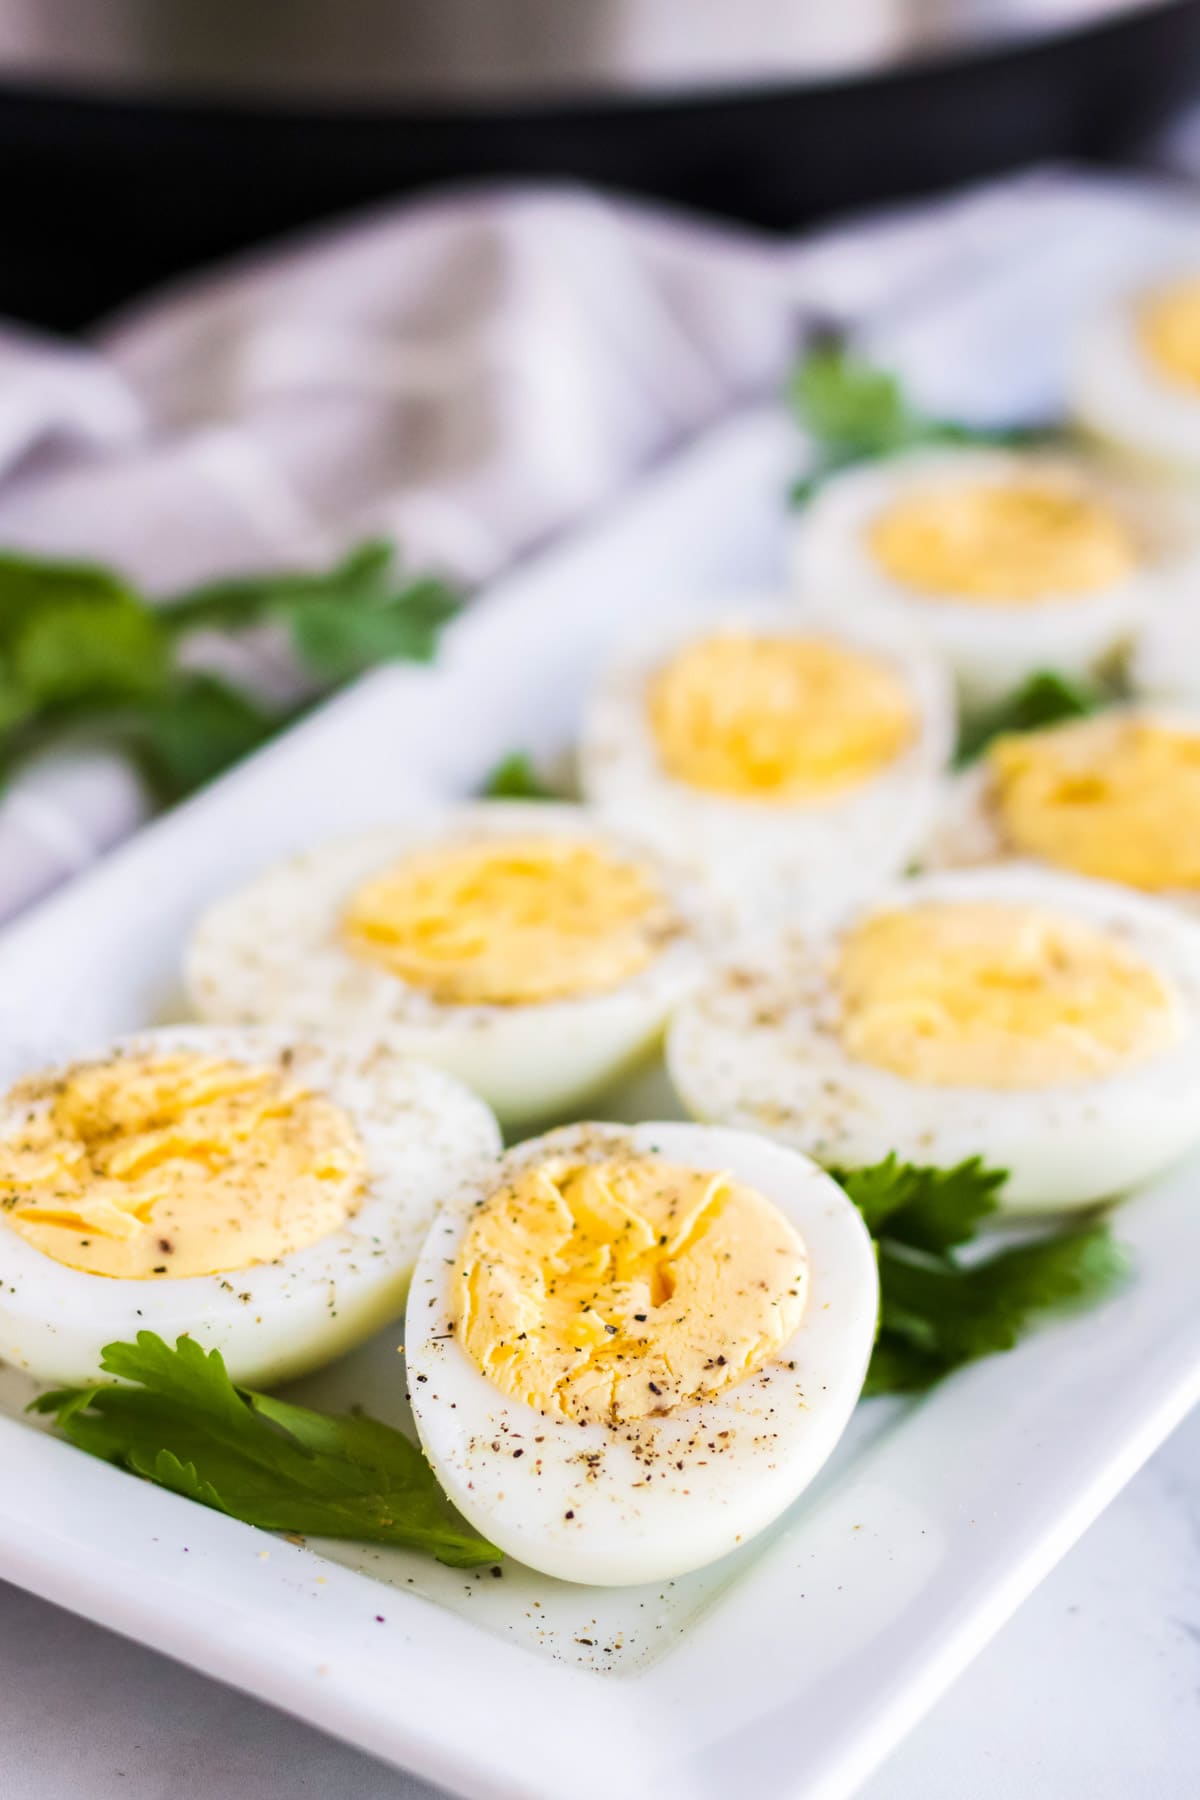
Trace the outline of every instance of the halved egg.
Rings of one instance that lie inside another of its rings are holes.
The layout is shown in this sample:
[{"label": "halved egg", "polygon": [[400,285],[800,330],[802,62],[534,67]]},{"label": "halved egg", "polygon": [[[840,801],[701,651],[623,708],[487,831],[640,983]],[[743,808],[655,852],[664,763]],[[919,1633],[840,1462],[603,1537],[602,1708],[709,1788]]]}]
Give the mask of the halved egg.
[{"label": "halved egg", "polygon": [[405,1347],[411,1400],[423,1448],[443,1488],[466,1517],[509,1554],[531,1567],[568,1581],[618,1585],[665,1579],[712,1562],[765,1528],[799,1495],[831,1453],[859,1397],[876,1330],[878,1285],[872,1245],[860,1216],[840,1188],[807,1158],[754,1135],[675,1123],[632,1126],[579,1124],[524,1143],[439,1215],[415,1271],[407,1313]]},{"label": "halved egg", "polygon": [[699,623],[693,617],[677,619],[622,655],[601,679],[584,714],[579,768],[585,794],[600,810],[695,869],[734,926],[755,926],[798,914],[827,916],[902,869],[929,828],[954,734],[954,705],[948,677],[939,661],[906,634],[864,612],[801,617],[785,603],[742,606]]},{"label": "halved egg", "polygon": [[1200,475],[1200,271],[1176,269],[1107,299],[1081,331],[1070,369],[1070,409],[1075,420],[1104,444],[1149,469],[1193,479]]},{"label": "halved egg", "polygon": [[975,1155],[1008,1173],[1002,1203],[1024,1210],[1084,1205],[1114,1196],[1158,1173],[1200,1142],[1200,928],[1163,904],[1119,888],[1034,868],[1016,866],[919,877],[896,887],[821,935],[790,934],[724,966],[680,1009],[668,1038],[668,1066],[677,1091],[695,1117],[771,1134],[832,1167],[861,1168],[895,1153],[903,1160],[949,1167]]},{"label": "halved egg", "polygon": [[1152,598],[1181,593],[1195,581],[1199,540],[1192,508],[1178,499],[1115,476],[1097,463],[1040,452],[963,448],[918,452],[850,470],[831,479],[799,517],[794,558],[802,597],[836,595],[848,607],[869,601],[906,623],[945,656],[956,674],[963,702],[970,708],[1002,698],[1040,669],[1081,677],[1101,672],[1125,656]]},{"label": "halved egg", "polygon": [[189,946],[186,968],[190,997],[202,1016],[375,1041],[451,1070],[484,1096],[505,1122],[548,1118],[580,1100],[656,1044],[671,1010],[700,972],[704,934],[702,899],[662,858],[576,806],[495,801],[452,809],[326,845],[267,871],[204,915]]},{"label": "halved egg", "polygon": [[1091,717],[995,738],[978,762],[951,782],[943,814],[923,861],[927,867],[958,867],[1019,859],[1128,886],[1194,908],[1200,907],[1200,714],[1124,705]]},{"label": "halved egg", "polygon": [[164,1028],[121,1040],[105,1053],[19,1080],[0,1103],[0,1357],[45,1381],[85,1384],[99,1377],[102,1347],[148,1329],[171,1341],[186,1333],[221,1351],[234,1380],[269,1386],[318,1365],[350,1348],[401,1310],[413,1264],[437,1206],[497,1158],[499,1130],[485,1105],[451,1077],[377,1049],[368,1054],[316,1046],[274,1034],[191,1026]]}]

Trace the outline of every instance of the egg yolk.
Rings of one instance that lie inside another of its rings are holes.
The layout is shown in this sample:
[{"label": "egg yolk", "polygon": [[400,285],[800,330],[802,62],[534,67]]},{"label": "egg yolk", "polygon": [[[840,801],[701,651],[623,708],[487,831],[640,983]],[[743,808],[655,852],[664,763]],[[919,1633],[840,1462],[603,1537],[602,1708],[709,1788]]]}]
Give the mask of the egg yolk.
[{"label": "egg yolk", "polygon": [[528,837],[447,844],[414,853],[363,885],[352,898],[343,920],[349,949],[444,1003],[510,1005],[544,1002],[611,991],[643,971],[681,927],[660,887],[643,868],[590,842],[535,834]]},{"label": "egg yolk", "polygon": [[932,902],[877,914],[852,931],[842,945],[836,978],[841,1005],[840,1035],[849,1055],[910,1080],[932,1086],[1030,1089],[1095,1079],[1143,1061],[1177,1041],[1180,1029],[1178,1004],[1154,970],[1103,929],[1034,905],[984,902]]},{"label": "egg yolk", "polygon": [[545,1413],[585,1422],[617,1424],[698,1404],[747,1379],[780,1350],[798,1327],[806,1302],[807,1258],[801,1238],[774,1205],[730,1176],[633,1156],[591,1163],[557,1159],[530,1168],[493,1194],[473,1216],[454,1271],[457,1340],[485,1376],[506,1393]]},{"label": "egg yolk", "polygon": [[82,1064],[55,1076],[30,1078],[11,1093],[8,1104],[24,1109],[23,1124],[0,1143],[0,1217],[33,1247],[62,1264],[96,1275],[129,1279],[199,1276],[244,1269],[303,1248],[341,1226],[360,1206],[367,1175],[366,1157],[351,1119],[335,1104],[290,1082],[283,1073],[192,1053]]},{"label": "egg yolk", "polygon": [[930,595],[995,604],[1028,604],[1090,595],[1126,580],[1135,572],[1139,558],[1135,539],[1120,517],[1096,500],[1066,486],[1026,483],[943,486],[911,494],[877,516],[868,533],[869,551],[895,581]]},{"label": "egg yolk", "polygon": [[1200,278],[1192,278],[1168,286],[1148,296],[1139,310],[1138,323],[1139,338],[1144,353],[1158,373],[1171,384],[1194,393],[1200,392]]},{"label": "egg yolk", "polygon": [[689,786],[734,797],[779,800],[818,797],[859,783],[895,759],[916,736],[916,719],[910,694],[898,676],[878,657],[817,638],[757,636],[730,630],[691,644],[657,673],[649,689],[649,717],[661,762],[667,773]]},{"label": "egg yolk", "polygon": [[1006,843],[1014,850],[1084,874],[1148,890],[1200,889],[1200,733],[1135,718],[1098,718],[1044,730],[1003,737],[995,741],[987,754],[990,791]]}]

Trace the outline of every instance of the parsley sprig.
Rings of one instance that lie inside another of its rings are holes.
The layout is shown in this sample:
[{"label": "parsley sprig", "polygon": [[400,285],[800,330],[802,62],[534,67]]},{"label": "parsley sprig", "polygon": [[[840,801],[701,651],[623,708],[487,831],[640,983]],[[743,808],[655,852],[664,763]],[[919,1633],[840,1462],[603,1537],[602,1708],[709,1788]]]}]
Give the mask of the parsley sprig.
[{"label": "parsley sprig", "polygon": [[858,1171],[832,1171],[861,1212],[876,1243],[881,1289],[880,1330],[863,1393],[912,1392],[926,1389],[963,1364],[1013,1347],[1042,1313],[1095,1304],[1111,1293],[1127,1273],[1126,1257],[1104,1224],[1066,1227],[1018,1244],[986,1243],[967,1259],[959,1256],[998,1210],[1005,1174],[973,1158],[949,1170],[904,1163],[894,1157]]},{"label": "parsley sprig", "polygon": [[965,717],[961,724],[955,760],[960,768],[978,759],[997,736],[1009,733],[1031,731],[1090,715],[1122,698],[1118,686],[1085,681],[1047,670],[1032,673],[1020,687],[993,706]]},{"label": "parsley sprig", "polygon": [[497,1562],[501,1553],[473,1532],[450,1508],[421,1452],[401,1433],[366,1416],[324,1414],[233,1385],[218,1350],[205,1351],[189,1337],[180,1337],[173,1348],[152,1332],[142,1331],[134,1343],[114,1343],[103,1350],[102,1370],[126,1384],[56,1390],[36,1398],[30,1410],[53,1416],[58,1429],[76,1447],[232,1517],[269,1530],[422,1549],[453,1568]]},{"label": "parsley sprig", "polygon": [[791,490],[794,503],[803,503],[833,474],[854,463],[888,457],[915,448],[977,444],[1004,447],[1030,446],[1054,440],[1054,434],[1041,428],[975,426],[927,415],[911,405],[898,378],[860,358],[835,338],[825,338],[806,354],[791,377],[788,392],[793,413],[814,445],[814,467]]},{"label": "parsley sprig", "polygon": [[396,659],[429,660],[459,602],[443,583],[403,572],[390,542],[372,540],[359,545],[328,570],[244,578],[205,585],[153,605],[123,576],[102,567],[0,553],[0,779],[26,758],[73,736],[113,743],[134,759],[161,799],[177,800],[263,742],[294,716],[296,707],[268,707],[223,677],[198,667],[184,652],[199,634],[215,629],[236,633],[271,623],[284,628],[302,667],[323,687],[340,684],[379,662]]},{"label": "parsley sprig", "polygon": [[515,751],[505,756],[486,776],[480,791],[484,798],[550,801],[562,798],[548,783],[540,773],[527,752]]}]

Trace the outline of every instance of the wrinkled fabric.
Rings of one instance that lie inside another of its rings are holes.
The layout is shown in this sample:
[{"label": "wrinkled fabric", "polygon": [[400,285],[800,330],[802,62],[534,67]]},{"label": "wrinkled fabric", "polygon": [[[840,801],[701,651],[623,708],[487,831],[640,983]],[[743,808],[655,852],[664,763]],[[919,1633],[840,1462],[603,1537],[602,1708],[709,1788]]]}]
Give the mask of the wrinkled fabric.
[{"label": "wrinkled fabric", "polygon": [[[0,329],[0,544],[114,563],[156,595],[220,574],[323,562],[366,533],[394,534],[410,564],[477,585],[618,495],[644,471],[739,406],[778,391],[806,334],[832,321],[856,331],[867,349],[900,370],[924,405],[968,417],[1046,417],[1059,399],[1066,332],[1103,289],[1194,241],[1195,215],[1183,189],[1049,170],[786,243],[570,188],[474,191],[370,213],[189,281],[137,307],[80,347]],[[21,774],[0,802],[0,920],[11,915],[135,829],[150,803],[117,759],[73,753]],[[222,653],[227,671],[277,698],[295,681],[284,646],[262,634]]]}]

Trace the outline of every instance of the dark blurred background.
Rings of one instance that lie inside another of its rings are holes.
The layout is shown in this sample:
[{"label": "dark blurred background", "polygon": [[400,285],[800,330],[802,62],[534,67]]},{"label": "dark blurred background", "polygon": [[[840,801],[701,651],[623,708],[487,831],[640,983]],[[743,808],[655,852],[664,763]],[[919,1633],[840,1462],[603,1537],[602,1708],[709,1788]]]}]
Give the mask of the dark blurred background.
[{"label": "dark blurred background", "polygon": [[6,197],[0,312],[59,328],[77,328],[167,275],[344,208],[470,177],[578,177],[781,230],[835,211],[933,189],[1050,157],[1110,161],[1134,158],[1200,93],[1200,0],[0,0],[0,155]]}]

